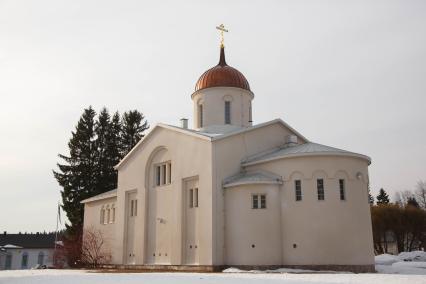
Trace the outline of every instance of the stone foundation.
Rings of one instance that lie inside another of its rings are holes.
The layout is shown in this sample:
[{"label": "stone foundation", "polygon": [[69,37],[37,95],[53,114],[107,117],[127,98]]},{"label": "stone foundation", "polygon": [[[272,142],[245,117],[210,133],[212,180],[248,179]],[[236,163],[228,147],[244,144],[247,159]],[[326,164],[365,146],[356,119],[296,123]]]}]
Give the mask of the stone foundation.
[{"label": "stone foundation", "polygon": [[287,268],[302,269],[319,271],[344,271],[358,273],[375,273],[375,265],[255,265],[257,266],[249,265],[103,265],[101,269],[111,270],[137,272],[165,272],[169,271],[184,272],[220,272],[225,269],[232,267],[244,270],[273,270],[281,268]]},{"label": "stone foundation", "polygon": [[281,268],[301,269],[319,271],[344,271],[358,273],[375,273],[375,265],[260,265],[256,266],[250,265],[233,265],[225,267],[232,267],[237,268],[243,270],[273,270]]}]

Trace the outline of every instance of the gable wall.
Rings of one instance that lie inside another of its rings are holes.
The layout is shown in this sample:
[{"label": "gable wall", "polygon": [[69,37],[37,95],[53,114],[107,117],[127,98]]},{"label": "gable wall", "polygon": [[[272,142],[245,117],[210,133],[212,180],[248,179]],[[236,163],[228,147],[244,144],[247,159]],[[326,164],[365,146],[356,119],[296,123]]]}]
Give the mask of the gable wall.
[{"label": "gable wall", "polygon": [[182,180],[189,177],[198,176],[199,180],[199,215],[201,220],[200,227],[200,237],[205,246],[199,250],[200,264],[211,264],[212,260],[212,227],[211,223],[212,217],[212,200],[211,196],[212,180],[211,174],[212,170],[211,164],[211,142],[203,139],[164,128],[157,127],[129,159],[118,170],[118,208],[116,238],[122,249],[115,252],[118,258],[124,261],[123,249],[125,248],[125,215],[125,196],[127,191],[136,190],[138,202],[138,214],[136,218],[135,239],[135,256],[136,264],[143,264],[145,260],[145,255],[144,247],[147,240],[145,232],[147,211],[146,203],[148,197],[145,176],[147,171],[146,167],[151,154],[160,147],[165,147],[170,155],[172,164],[172,182],[161,195],[167,195],[167,199],[171,200],[168,215],[171,219],[166,221],[168,226],[172,226],[172,238],[171,264],[181,264],[182,260]]}]

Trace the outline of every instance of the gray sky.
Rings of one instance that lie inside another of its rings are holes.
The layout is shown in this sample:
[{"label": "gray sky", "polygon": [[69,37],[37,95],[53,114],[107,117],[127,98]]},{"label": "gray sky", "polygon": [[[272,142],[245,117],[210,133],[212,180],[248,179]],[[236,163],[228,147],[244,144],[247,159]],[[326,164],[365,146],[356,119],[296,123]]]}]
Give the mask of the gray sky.
[{"label": "gray sky", "polygon": [[197,79],[203,72],[217,63],[219,55],[219,36],[214,27],[223,22],[230,30],[225,39],[228,64],[240,70],[247,78],[255,95],[253,114],[256,123],[280,117],[312,141],[371,155],[370,177],[373,194],[382,186],[391,193],[400,190],[412,190],[419,179],[426,179],[426,1],[264,1],[57,1],[39,1],[0,0],[0,231],[16,232],[54,230],[60,188],[51,173],[58,161],[57,153],[66,153],[70,134],[84,108],[91,105],[98,111],[104,105],[111,111],[137,109],[145,114],[151,125],[160,122],[178,125],[178,119],[185,116],[192,120],[192,106],[190,97]]}]

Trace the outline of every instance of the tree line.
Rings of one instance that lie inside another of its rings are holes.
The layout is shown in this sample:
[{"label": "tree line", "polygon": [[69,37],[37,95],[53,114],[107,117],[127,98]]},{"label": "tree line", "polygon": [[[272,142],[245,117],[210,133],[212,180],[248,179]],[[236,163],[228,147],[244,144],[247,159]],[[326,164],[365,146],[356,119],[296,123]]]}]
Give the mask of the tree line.
[{"label": "tree line", "polygon": [[65,237],[70,240],[80,238],[82,233],[84,206],[80,202],[85,199],[115,189],[117,185],[117,173],[113,167],[144,137],[145,132],[149,127],[148,123],[143,114],[135,109],[122,113],[116,112],[111,115],[105,107],[98,113],[90,106],[84,110],[68,142],[69,153],[65,154],[59,154],[60,161],[57,165],[58,169],[53,171],[54,177],[61,187],[62,209],[66,212],[69,222],[66,226]]},{"label": "tree line", "polygon": [[389,196],[385,190],[381,188],[374,204],[374,199],[370,193],[371,212],[374,244],[374,249],[376,254],[389,253],[391,243],[396,244],[397,252],[419,250],[424,250],[426,247],[426,181],[420,181],[417,185],[415,192],[408,191],[398,192],[395,196],[395,202],[391,202]]}]

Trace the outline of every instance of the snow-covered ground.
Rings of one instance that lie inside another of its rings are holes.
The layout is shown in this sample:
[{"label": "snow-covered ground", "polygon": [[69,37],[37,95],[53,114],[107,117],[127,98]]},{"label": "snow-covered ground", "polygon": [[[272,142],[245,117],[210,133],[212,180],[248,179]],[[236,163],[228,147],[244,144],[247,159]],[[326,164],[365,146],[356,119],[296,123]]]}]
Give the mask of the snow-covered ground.
[{"label": "snow-covered ground", "polygon": [[387,255],[376,256],[376,269],[379,273],[359,274],[338,272],[322,272],[294,269],[282,269],[271,271],[243,271],[233,268],[228,269],[222,273],[100,273],[84,270],[22,270],[0,271],[0,284],[114,284],[156,284],[171,283],[182,284],[203,283],[242,284],[259,283],[272,284],[277,283],[296,284],[319,283],[372,283],[376,284],[381,283],[391,284],[395,283],[426,284],[426,252],[411,252],[401,254],[397,256]]},{"label": "snow-covered ground", "polygon": [[[415,251],[411,252],[403,252],[398,255],[392,255],[386,254],[380,255],[375,257],[376,269],[377,273],[398,274],[411,274],[426,275],[426,252],[420,251]],[[426,278],[425,281],[426,284]]]},{"label": "snow-covered ground", "polygon": [[247,284],[256,283],[273,284],[277,283],[296,284],[319,283],[372,283],[376,284],[381,283],[392,284],[397,283],[422,284],[426,284],[426,277],[422,275],[401,275],[379,274],[293,274],[264,273],[262,274],[256,273],[91,273],[87,271],[59,270],[23,270],[21,271],[4,271],[0,272],[0,283],[5,284],[167,284],[171,283],[178,284],[193,284],[197,283],[208,284],[216,283],[229,284]]}]

